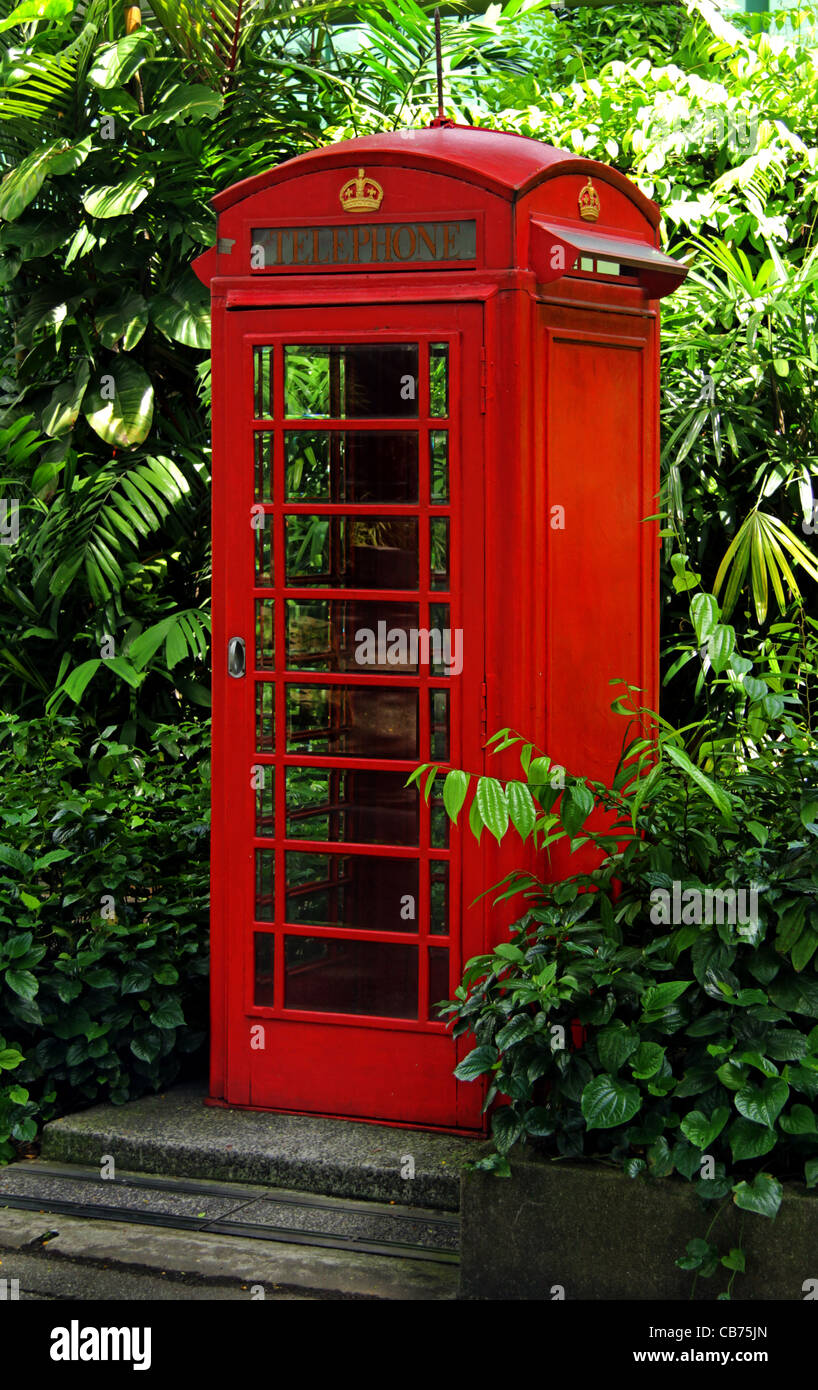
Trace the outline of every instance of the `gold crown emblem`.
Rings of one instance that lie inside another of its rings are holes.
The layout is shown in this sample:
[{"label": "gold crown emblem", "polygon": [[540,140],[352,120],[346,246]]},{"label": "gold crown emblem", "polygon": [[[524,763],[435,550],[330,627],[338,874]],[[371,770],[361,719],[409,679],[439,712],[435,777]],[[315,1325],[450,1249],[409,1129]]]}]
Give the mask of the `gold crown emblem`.
[{"label": "gold crown emblem", "polygon": [[383,189],[379,183],[370,177],[366,177],[363,168],[359,168],[357,177],[351,179],[342,186],[339,195],[340,201],[345,210],[352,211],[377,210],[383,198]]},{"label": "gold crown emblem", "polygon": [[583,220],[596,222],[599,218],[601,207],[600,197],[593,185],[589,176],[586,185],[581,190],[578,196],[578,205],[580,216]]}]

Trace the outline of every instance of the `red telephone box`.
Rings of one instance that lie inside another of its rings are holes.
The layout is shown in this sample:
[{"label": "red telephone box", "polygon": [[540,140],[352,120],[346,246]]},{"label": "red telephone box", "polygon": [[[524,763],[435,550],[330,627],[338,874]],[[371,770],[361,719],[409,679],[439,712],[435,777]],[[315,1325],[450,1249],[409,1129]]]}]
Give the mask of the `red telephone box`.
[{"label": "red telephone box", "polygon": [[450,833],[442,807],[404,784],[420,760],[486,771],[485,735],[507,725],[526,733],[572,771],[607,776],[616,760],[623,730],[610,709],[609,677],[624,676],[656,701],[658,605],[656,512],[658,483],[658,302],[686,272],[657,249],[659,210],[616,170],[522,137],[470,128],[440,126],[354,140],[301,156],[218,195],[218,243],[195,264],[213,294],[213,540],[212,1099],[230,1104],[481,1132],[480,1093],[452,1076],[459,1048],[433,1009],[458,984],[464,963],[501,930],[477,896],[515,862],[464,833]]}]

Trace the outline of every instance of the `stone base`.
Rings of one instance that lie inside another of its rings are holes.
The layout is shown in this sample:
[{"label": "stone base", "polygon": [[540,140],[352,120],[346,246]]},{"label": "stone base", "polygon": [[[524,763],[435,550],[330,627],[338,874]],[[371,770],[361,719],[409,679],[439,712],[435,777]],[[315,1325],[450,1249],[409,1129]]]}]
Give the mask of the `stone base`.
[{"label": "stone base", "polygon": [[[675,1266],[690,1239],[705,1236],[715,1209],[704,1209],[692,1189],[684,1182],[632,1180],[616,1169],[512,1155],[512,1177],[504,1179],[480,1172],[464,1172],[461,1195],[461,1298],[497,1300],[689,1300],[694,1275]],[[741,1239],[748,1273],[735,1276],[733,1299],[804,1300],[806,1280],[818,1280],[818,1196],[787,1184],[783,1203],[775,1220],[741,1212],[731,1202],[716,1223],[710,1237],[724,1254]],[[726,1288],[729,1272],[721,1266],[711,1278],[697,1280],[695,1298],[710,1301]]]}]

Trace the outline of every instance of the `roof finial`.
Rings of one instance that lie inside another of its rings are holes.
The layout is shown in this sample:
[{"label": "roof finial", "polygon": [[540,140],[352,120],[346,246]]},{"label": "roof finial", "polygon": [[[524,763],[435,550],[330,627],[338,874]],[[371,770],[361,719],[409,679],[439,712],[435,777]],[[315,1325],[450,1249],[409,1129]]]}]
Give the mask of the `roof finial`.
[{"label": "roof finial", "polygon": [[440,11],[436,6],[434,13],[435,35],[436,73],[438,106],[437,118],[439,122],[444,118],[443,101],[442,47],[441,34]]},{"label": "roof finial", "polygon": [[443,69],[440,12],[439,7],[436,7],[434,12],[437,97],[438,112],[436,117],[431,123],[431,127],[452,127],[456,122],[444,115],[443,100]]}]

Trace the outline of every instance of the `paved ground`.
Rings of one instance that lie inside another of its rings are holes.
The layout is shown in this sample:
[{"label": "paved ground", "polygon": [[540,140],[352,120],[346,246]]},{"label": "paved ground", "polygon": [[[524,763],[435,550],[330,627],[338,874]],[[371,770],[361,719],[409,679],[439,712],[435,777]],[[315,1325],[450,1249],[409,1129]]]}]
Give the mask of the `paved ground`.
[{"label": "paved ground", "polygon": [[449,1299],[456,1297],[457,1265],[259,1241],[252,1239],[7,1209],[0,1209],[0,1277],[18,1281],[20,1300],[31,1297],[70,1300],[250,1300],[259,1298],[311,1300],[384,1300],[421,1301]]}]

